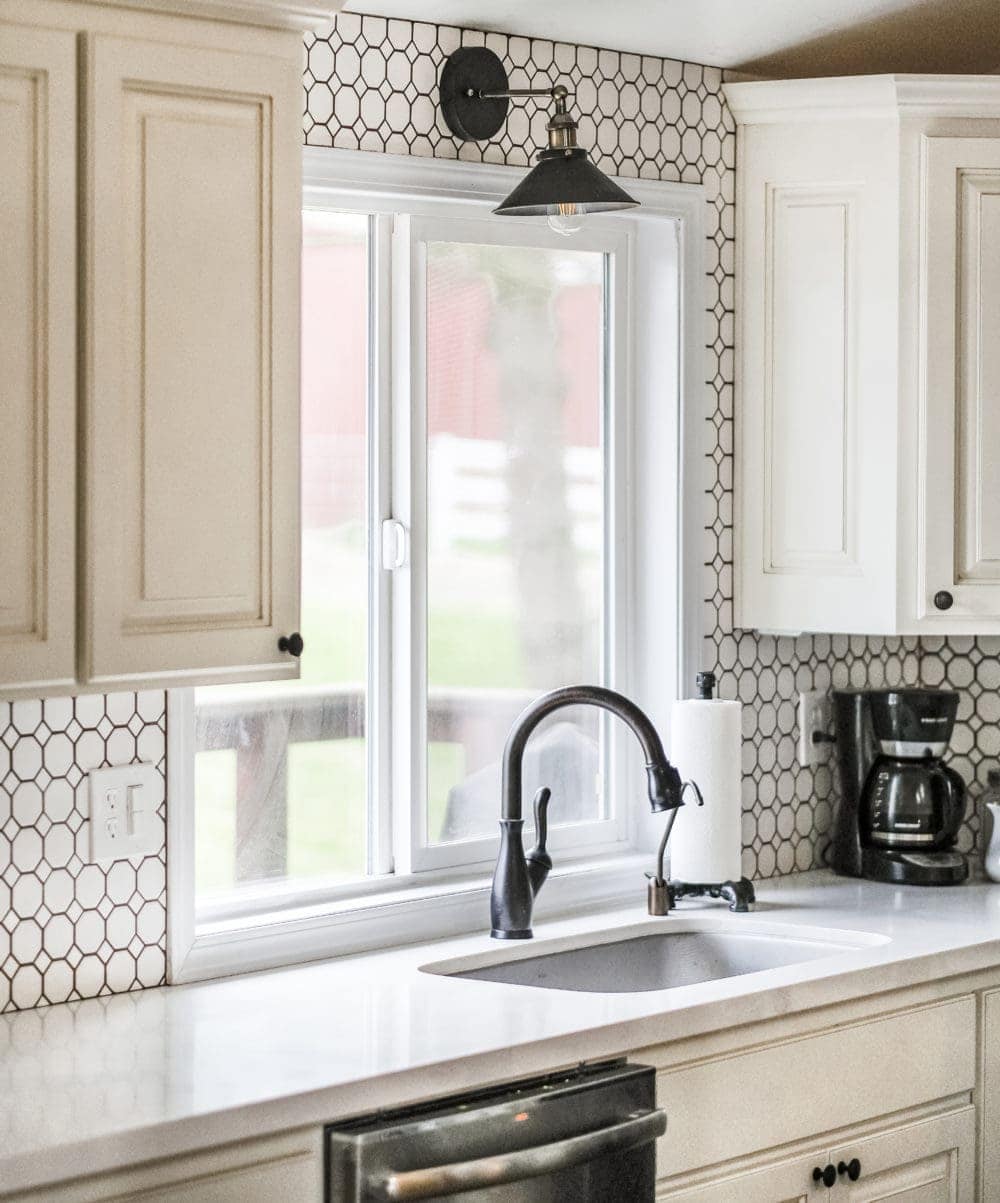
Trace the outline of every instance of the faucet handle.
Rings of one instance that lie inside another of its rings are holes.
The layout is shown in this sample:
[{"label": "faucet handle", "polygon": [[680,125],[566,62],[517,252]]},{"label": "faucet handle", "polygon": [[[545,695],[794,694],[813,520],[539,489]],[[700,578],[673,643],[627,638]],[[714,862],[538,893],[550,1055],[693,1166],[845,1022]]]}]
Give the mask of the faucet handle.
[{"label": "faucet handle", "polygon": [[546,850],[547,830],[547,809],[551,795],[549,787],[541,787],[536,793],[533,804],[536,838],[535,844],[526,855],[527,868],[533,895],[537,894],[547,877],[553,863]]},{"label": "faucet handle", "polygon": [[547,810],[551,795],[551,789],[543,786],[537,791],[533,801],[533,809],[536,837],[536,843],[532,853],[545,853],[547,837]]},{"label": "faucet handle", "polygon": [[697,800],[696,805],[700,807],[704,806],[704,800],[700,789],[697,783],[692,779],[683,782],[680,796],[682,800],[685,792],[690,788],[694,791]]}]

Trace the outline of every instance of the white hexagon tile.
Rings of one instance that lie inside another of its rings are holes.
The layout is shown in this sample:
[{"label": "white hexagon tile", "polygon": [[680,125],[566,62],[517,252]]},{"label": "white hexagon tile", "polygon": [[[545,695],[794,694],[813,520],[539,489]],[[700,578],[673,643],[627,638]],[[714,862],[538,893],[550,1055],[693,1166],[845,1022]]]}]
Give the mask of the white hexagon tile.
[{"label": "white hexagon tile", "polygon": [[159,851],[156,855],[118,861],[105,868],[88,863],[88,821],[87,772],[93,768],[141,761],[157,765],[162,783],[165,770],[165,696],[161,691],[0,703],[0,1012],[163,984],[165,976],[165,801],[162,791],[157,812]]}]

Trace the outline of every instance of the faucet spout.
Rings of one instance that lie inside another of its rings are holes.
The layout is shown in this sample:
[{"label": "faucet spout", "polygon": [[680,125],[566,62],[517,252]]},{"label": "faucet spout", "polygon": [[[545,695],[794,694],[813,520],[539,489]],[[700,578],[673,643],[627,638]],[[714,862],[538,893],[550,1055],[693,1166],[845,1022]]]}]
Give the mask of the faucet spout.
[{"label": "faucet spout", "polygon": [[632,730],[642,746],[646,766],[650,806],[654,812],[674,810],[682,804],[683,787],[679,774],[666,757],[661,741],[651,721],[637,705],[616,691],[596,686],[572,686],[546,693],[525,709],[512,726],[504,749],[502,778],[501,843],[491,898],[492,935],[496,938],[511,939],[530,938],[533,900],[553,864],[545,849],[547,789],[539,791],[535,801],[536,828],[539,842],[525,858],[521,837],[523,822],[522,775],[523,757],[527,741],[538,724],[552,712],[568,706],[593,705],[619,716]]}]

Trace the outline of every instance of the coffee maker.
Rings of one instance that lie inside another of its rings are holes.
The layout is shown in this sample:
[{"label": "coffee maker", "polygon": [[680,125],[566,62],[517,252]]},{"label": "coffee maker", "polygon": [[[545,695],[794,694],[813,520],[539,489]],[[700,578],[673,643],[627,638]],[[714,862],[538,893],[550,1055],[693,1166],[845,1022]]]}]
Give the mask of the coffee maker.
[{"label": "coffee maker", "polygon": [[955,721],[960,696],[952,691],[917,689],[832,692],[836,757],[839,768],[841,800],[836,819],[831,857],[832,868],[838,873],[898,884],[944,885],[962,883],[969,873],[967,858],[953,849],[965,811],[966,793],[963,778],[943,761]]}]

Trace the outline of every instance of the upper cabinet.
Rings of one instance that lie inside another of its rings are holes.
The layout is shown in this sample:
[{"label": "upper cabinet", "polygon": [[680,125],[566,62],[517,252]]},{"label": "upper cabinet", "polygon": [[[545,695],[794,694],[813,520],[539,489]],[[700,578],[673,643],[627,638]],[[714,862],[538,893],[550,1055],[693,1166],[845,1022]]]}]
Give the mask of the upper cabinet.
[{"label": "upper cabinet", "polygon": [[75,661],[76,229],[76,42],[72,32],[0,24],[0,331],[0,613],[0,674],[6,682],[37,682],[66,691],[75,681]]},{"label": "upper cabinet", "polygon": [[861,77],[727,85],[727,95],[738,122],[738,385],[736,622],[749,628],[881,634],[1000,633],[1000,474],[994,467],[1000,427],[1000,81],[992,77]]},{"label": "upper cabinet", "polygon": [[[924,326],[926,349],[919,522],[924,534],[924,562],[918,564],[918,617],[923,619],[939,585],[952,594],[954,614],[966,620],[986,620],[995,631],[1000,617],[1000,134],[994,138],[940,137],[927,140],[923,195],[926,211]],[[936,499],[950,499],[950,505],[936,504]]]},{"label": "upper cabinet", "polygon": [[278,645],[299,627],[299,316],[302,42],[297,24],[331,14],[261,1],[236,6],[177,4],[183,16],[112,6],[15,0],[16,23],[0,23],[0,156],[0,228],[6,264],[0,280],[0,331],[6,355],[0,409],[4,432],[0,481],[0,696],[127,686],[297,676],[297,660]]}]

